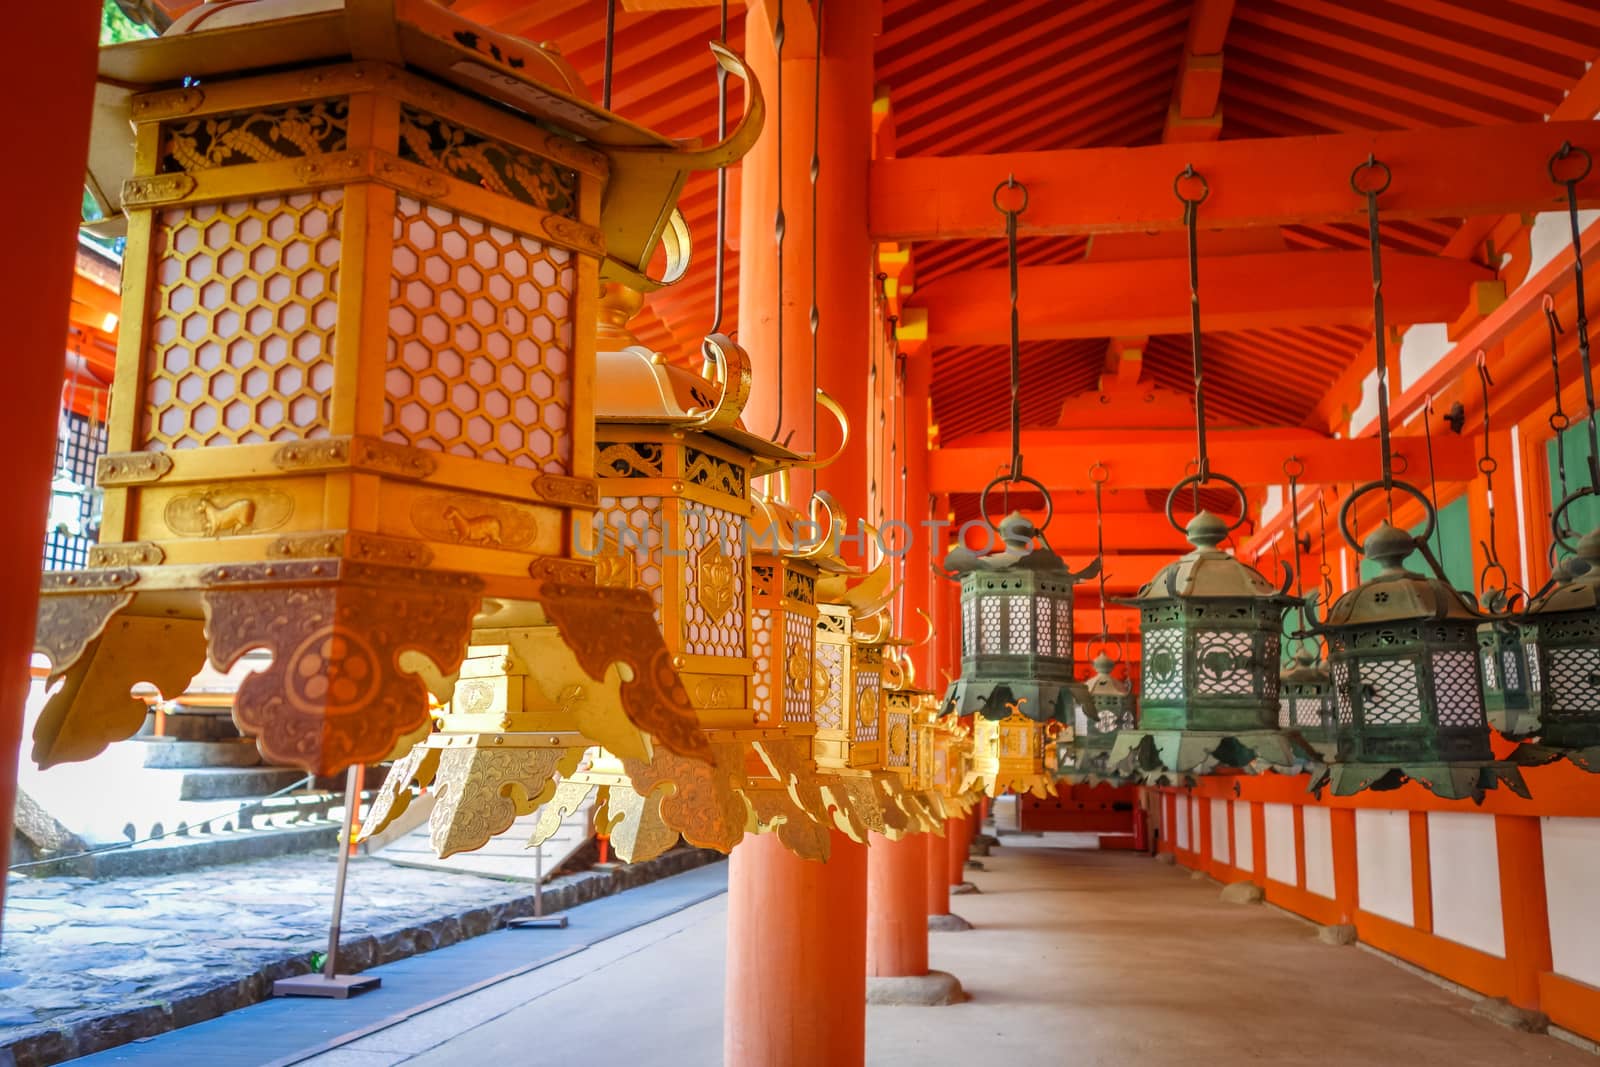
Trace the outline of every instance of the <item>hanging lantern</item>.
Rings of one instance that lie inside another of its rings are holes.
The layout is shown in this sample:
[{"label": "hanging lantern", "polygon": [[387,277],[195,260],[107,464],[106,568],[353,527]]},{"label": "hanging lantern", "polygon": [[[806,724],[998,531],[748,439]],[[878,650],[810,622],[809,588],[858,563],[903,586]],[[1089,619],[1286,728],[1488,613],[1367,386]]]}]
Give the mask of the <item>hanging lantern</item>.
[{"label": "hanging lantern", "polygon": [[[1252,770],[1302,770],[1315,756],[1298,734],[1278,729],[1278,666],[1284,611],[1297,601],[1287,594],[1294,575],[1286,568],[1284,585],[1275,588],[1256,570],[1219,547],[1230,532],[1248,519],[1248,502],[1241,484],[1210,469],[1207,453],[1197,247],[1198,209],[1210,193],[1203,177],[1189,167],[1174,180],[1174,191],[1183,205],[1188,241],[1197,441],[1197,472],[1180,480],[1167,496],[1167,521],[1184,533],[1194,550],[1161,570],[1128,604],[1139,608],[1142,660],[1139,728],[1118,735],[1109,762],[1117,773],[1151,776],[1201,774],[1222,766]],[[1232,488],[1238,497],[1239,518],[1230,526],[1209,511],[1198,509],[1198,491],[1214,479]],[[1180,493],[1192,484],[1198,510],[1185,529],[1178,527],[1172,511]]]},{"label": "hanging lantern", "polygon": [[[939,705],[936,695],[916,685],[914,666],[901,648],[892,648],[886,658],[884,674],[885,714],[885,770],[898,780],[897,800],[911,820],[910,832],[943,832],[944,808],[928,779],[931,768],[925,768],[925,762],[931,762],[931,741],[925,728],[938,715]],[[933,637],[931,619],[923,612],[919,612],[930,626],[926,642]],[[925,754],[920,748],[925,740],[930,750]]]},{"label": "hanging lantern", "polygon": [[1319,661],[1311,651],[1303,647],[1295,652],[1291,660],[1280,672],[1280,706],[1279,725],[1281,729],[1296,731],[1326,759],[1334,755],[1337,729],[1337,714],[1330,671],[1326,661]]},{"label": "hanging lantern", "polygon": [[[620,730],[604,736],[592,731],[566,742],[566,755],[552,764],[540,739],[521,739],[503,731],[484,731],[482,715],[456,705],[440,719],[433,743],[499,748],[516,739],[528,758],[496,767],[502,781],[518,783],[530,797],[546,795],[538,774],[562,778],[550,796],[552,807],[573,811],[593,789],[606,788],[605,816],[618,856],[633,863],[650,857],[685,837],[691,844],[728,851],[742,839],[753,817],[744,791],[756,741],[782,742],[788,737],[783,718],[768,701],[755,701],[752,626],[756,619],[751,560],[752,479],[807,459],[746,430],[738,420],[751,383],[747,357],[740,347],[719,335],[706,341],[709,380],[672,365],[636,341],[625,325],[643,305],[637,290],[610,283],[603,288],[596,379],[596,464],[600,488],[600,523],[593,552],[600,586],[648,593],[665,643],[662,660],[680,675],[711,760],[686,760]],[[430,819],[435,833],[477,848],[488,841],[492,827],[447,796],[436,803]],[[811,821],[799,811],[781,807],[768,817]],[[594,743],[603,747],[578,770],[575,766]],[[505,665],[538,663],[534,657],[511,657]],[[510,631],[511,641],[527,641],[534,635]],[[410,785],[396,777],[394,789]],[[476,788],[499,788],[490,780]]]},{"label": "hanging lantern", "polygon": [[[1530,699],[1528,657],[1534,649],[1525,646],[1516,624],[1506,618],[1495,618],[1478,626],[1477,636],[1487,718],[1491,726],[1508,739],[1521,740],[1538,733],[1539,716]],[[1484,606],[1491,614],[1499,615],[1512,609],[1503,591],[1490,591],[1500,594],[1484,597]]]},{"label": "hanging lantern", "polygon": [[[1581,245],[1574,239],[1577,346],[1588,411],[1585,426],[1589,449],[1589,483],[1566,493],[1551,515],[1554,541],[1573,555],[1558,565],[1549,583],[1532,598],[1515,623],[1524,653],[1526,695],[1529,712],[1536,720],[1537,741],[1520,746],[1510,758],[1522,765],[1540,765],[1564,758],[1585,771],[1600,772],[1600,527],[1579,537],[1564,522],[1565,513],[1580,499],[1600,497],[1599,432],[1597,428]],[[1548,163],[1552,178],[1566,187],[1570,223],[1578,226],[1576,185],[1590,173],[1592,161],[1587,151],[1564,144]],[[1556,404],[1550,425],[1560,434],[1567,422],[1562,410],[1556,318],[1553,299],[1545,297]],[[1566,490],[1564,452],[1557,436],[1562,488]]]},{"label": "hanging lantern", "polygon": [[[1575,556],[1555,579],[1534,597],[1516,623],[1523,643],[1528,669],[1528,697],[1530,709],[1537,721],[1535,742],[1521,746],[1510,758],[1522,765],[1541,765],[1562,758],[1587,771],[1600,773],[1600,531],[1598,527],[1577,540]],[[1585,490],[1572,495],[1556,510],[1557,538],[1563,538],[1559,518],[1573,500],[1591,494]]]},{"label": "hanging lantern", "polygon": [[1119,781],[1120,777],[1110,771],[1109,758],[1119,732],[1134,729],[1137,721],[1136,700],[1132,684],[1111,674],[1116,664],[1103,648],[1092,662],[1094,674],[1085,685],[1088,703],[1075,710],[1075,729],[1070,739],[1056,741],[1057,776],[1075,784],[1094,784],[1104,781]]},{"label": "hanging lantern", "polygon": [[[1340,527],[1349,546],[1379,565],[1379,572],[1341,596],[1329,608],[1326,621],[1312,629],[1326,637],[1337,708],[1336,758],[1312,781],[1315,791],[1330,785],[1337,796],[1369,789],[1386,790],[1413,779],[1441,797],[1481,799],[1485,790],[1504,784],[1524,797],[1527,791],[1517,767],[1493,759],[1478,660],[1478,628],[1486,618],[1448,583],[1427,544],[1437,517],[1427,497],[1414,487],[1392,478],[1385,331],[1383,314],[1377,197],[1389,185],[1389,169],[1371,158],[1352,173],[1351,187],[1366,197],[1374,273],[1376,380],[1382,478],[1354,489],[1340,510]],[[1356,501],[1377,489],[1391,496],[1396,488],[1413,497],[1426,513],[1425,531],[1416,537],[1385,521],[1359,546],[1349,523]],[[1420,551],[1436,575],[1430,578],[1404,569],[1403,562],[1413,551]]]},{"label": "hanging lantern", "polygon": [[85,503],[89,496],[89,489],[66,473],[59,471],[52,481],[47,522],[47,532],[61,536],[80,537],[86,532],[84,519]]}]

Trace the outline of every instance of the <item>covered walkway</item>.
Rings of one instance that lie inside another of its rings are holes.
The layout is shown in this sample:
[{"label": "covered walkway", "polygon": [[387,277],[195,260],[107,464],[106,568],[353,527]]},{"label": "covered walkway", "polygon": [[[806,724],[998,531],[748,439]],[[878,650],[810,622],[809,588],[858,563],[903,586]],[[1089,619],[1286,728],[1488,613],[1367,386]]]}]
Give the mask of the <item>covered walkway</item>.
[{"label": "covered walkway", "polygon": [[[1513,1032],[1473,1013],[1474,999],[1443,988],[1365,950],[1319,943],[1313,927],[1272,907],[1224,904],[1215,883],[1132,854],[1036,847],[1039,839],[1011,837],[1025,846],[997,848],[973,876],[982,893],[952,900],[975,930],[932,936],[931,964],[960,975],[973,1000],[947,1009],[869,1007],[867,1062],[875,1067],[965,1063],[1028,1065],[1180,1065],[1225,1056],[1231,1061],[1319,1065],[1412,1065],[1593,1064],[1593,1056],[1556,1038]],[[365,1037],[307,1062],[330,1067],[516,1062],[538,1047],[536,1062],[558,1063],[597,1056],[642,1066],[715,1065],[721,1060],[726,898],[721,896],[605,942],[577,955]]]}]

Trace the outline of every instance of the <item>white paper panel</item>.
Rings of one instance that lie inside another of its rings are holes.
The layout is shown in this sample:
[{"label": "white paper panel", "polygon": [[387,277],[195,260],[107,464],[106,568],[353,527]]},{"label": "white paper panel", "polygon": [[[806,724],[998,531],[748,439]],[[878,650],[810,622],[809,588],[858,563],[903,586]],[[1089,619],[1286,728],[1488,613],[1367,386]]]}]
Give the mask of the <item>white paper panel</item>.
[{"label": "white paper panel", "polygon": [[1253,804],[1243,801],[1238,801],[1233,804],[1235,867],[1245,871],[1253,871],[1254,851],[1252,815]]},{"label": "white paper panel", "polygon": [[1409,812],[1358,810],[1356,814],[1356,833],[1358,872],[1358,905],[1362,910],[1409,926],[1414,923]]},{"label": "white paper panel", "polygon": [[1431,813],[1427,814],[1433,931],[1436,935],[1502,958],[1505,950],[1496,836],[1493,816],[1470,813]]},{"label": "white paper panel", "polygon": [[1303,809],[1303,826],[1307,891],[1331,899],[1335,897],[1335,886],[1330,811],[1326,808],[1308,804]]},{"label": "white paper panel", "polygon": [[1294,833],[1293,805],[1284,804],[1264,804],[1264,828],[1266,847],[1266,874],[1269,879],[1291,886],[1297,885],[1297,845]]},{"label": "white paper panel", "polygon": [[1541,820],[1547,903],[1555,973],[1600,987],[1600,909],[1596,905],[1596,886],[1600,886],[1600,818],[1545,817]]},{"label": "white paper panel", "polygon": [[1211,858],[1224,863],[1230,862],[1230,854],[1228,838],[1229,814],[1227,801],[1213,798],[1210,802]]}]

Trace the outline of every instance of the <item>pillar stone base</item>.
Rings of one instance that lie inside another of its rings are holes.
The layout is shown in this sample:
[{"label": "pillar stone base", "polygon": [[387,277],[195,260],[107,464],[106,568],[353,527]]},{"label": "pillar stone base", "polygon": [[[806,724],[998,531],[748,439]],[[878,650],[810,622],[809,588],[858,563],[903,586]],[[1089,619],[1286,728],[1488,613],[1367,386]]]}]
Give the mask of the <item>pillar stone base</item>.
[{"label": "pillar stone base", "polygon": [[965,863],[965,868],[971,870],[986,870],[985,866],[981,861],[970,859]]},{"label": "pillar stone base", "polygon": [[960,932],[972,929],[972,924],[960,916],[949,912],[942,914],[933,914],[928,916],[928,928],[930,932]]},{"label": "pillar stone base", "polygon": [[924,975],[910,976],[868,977],[866,1002],[871,1005],[892,1006],[940,1006],[960,1003],[968,999],[958,979],[946,972],[931,970]]},{"label": "pillar stone base", "polygon": [[[1473,1005],[1473,1014],[1487,1018],[1510,1029],[1532,1033],[1542,1033],[1548,1030],[1550,1022],[1547,1016],[1539,1012],[1518,1007],[1503,999],[1485,997]],[[871,1001],[869,979],[869,1003]]]},{"label": "pillar stone base", "polygon": [[1356,926],[1347,924],[1320,926],[1316,937],[1321,943],[1338,946],[1353,945],[1358,941]]},{"label": "pillar stone base", "polygon": [[1261,887],[1251,882],[1237,882],[1224,887],[1219,894],[1219,899],[1223,902],[1239,904],[1254,904],[1261,903],[1264,899],[1264,892]]},{"label": "pillar stone base", "polygon": [[957,895],[976,894],[980,892],[979,888],[975,884],[965,881],[952,887],[950,891],[952,895]]},{"label": "pillar stone base", "polygon": [[1176,857],[1174,853],[1168,852],[1156,854],[1155,858],[1156,862],[1171,866],[1176,865]]}]

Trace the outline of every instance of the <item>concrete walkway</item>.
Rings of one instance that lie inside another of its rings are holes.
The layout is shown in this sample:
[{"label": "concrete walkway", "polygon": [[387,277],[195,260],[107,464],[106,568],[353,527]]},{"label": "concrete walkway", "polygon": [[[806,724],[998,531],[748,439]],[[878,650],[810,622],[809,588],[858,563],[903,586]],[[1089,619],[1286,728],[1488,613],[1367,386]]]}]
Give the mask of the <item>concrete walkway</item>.
[{"label": "concrete walkway", "polygon": [[[1415,976],[1370,952],[1321,945],[1305,923],[1268,907],[1222,904],[1215,884],[1134,855],[1005,846],[986,859],[987,870],[971,875],[983,893],[955,898],[955,910],[975,924],[973,932],[933,935],[932,965],[958,975],[974,999],[944,1008],[872,1008],[867,1019],[871,1067],[987,1064],[1011,1067],[1083,1067],[1237,1062],[1328,1067],[1400,1063],[1410,1067],[1502,1067],[1505,1063],[1595,1065],[1596,1057],[1551,1037],[1515,1033],[1471,1014],[1472,1001]],[[625,1062],[634,1067],[706,1067],[720,1063],[725,897],[720,897],[306,1061],[326,1067],[376,1067],[508,1063]]]}]

